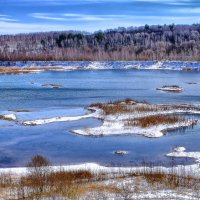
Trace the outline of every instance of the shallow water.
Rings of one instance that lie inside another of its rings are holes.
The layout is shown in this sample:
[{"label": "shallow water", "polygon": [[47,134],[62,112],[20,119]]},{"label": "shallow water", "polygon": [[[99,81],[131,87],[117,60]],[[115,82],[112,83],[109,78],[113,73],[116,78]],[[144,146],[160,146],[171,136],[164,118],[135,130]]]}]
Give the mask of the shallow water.
[{"label": "shallow water", "polygon": [[[28,109],[32,112],[16,113],[18,119],[23,120],[59,116],[69,116],[82,115],[87,112],[84,108],[90,104],[96,102],[104,102],[127,98],[131,98],[139,100],[146,100],[153,103],[189,103],[200,104],[200,72],[194,71],[147,70],[126,70],[114,69],[116,70],[80,71],[56,72],[44,72],[37,74],[15,75],[0,75],[0,113],[7,113],[11,110]],[[124,165],[128,166],[133,165],[139,165],[144,162],[151,162],[157,164],[162,163],[169,166],[173,161],[177,164],[184,162],[191,162],[186,159],[175,159],[175,161],[165,156],[170,151],[177,146],[185,146],[188,151],[200,151],[200,126],[199,124],[192,129],[168,132],[163,138],[151,139],[140,136],[131,135],[98,137],[89,137],[77,135],[70,132],[72,130],[81,128],[98,126],[102,123],[96,119],[85,119],[77,121],[54,123],[38,126],[25,126],[7,121],[0,121],[0,167],[23,166],[34,154],[42,154],[48,157],[53,163],[60,164],[72,164],[84,162],[96,162],[106,165]],[[184,88],[183,93],[166,93],[155,89],[164,85],[178,85]],[[116,150],[127,150],[130,154],[123,156],[118,156],[111,153]],[[64,88],[55,88],[43,87],[42,84],[62,84]],[[195,82],[198,84],[188,84],[188,82]]]}]

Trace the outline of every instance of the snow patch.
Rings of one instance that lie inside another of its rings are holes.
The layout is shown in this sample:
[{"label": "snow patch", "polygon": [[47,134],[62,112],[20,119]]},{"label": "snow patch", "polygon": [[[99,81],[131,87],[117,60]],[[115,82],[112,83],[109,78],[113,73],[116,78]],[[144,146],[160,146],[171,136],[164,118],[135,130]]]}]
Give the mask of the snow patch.
[{"label": "snow patch", "polygon": [[99,109],[90,108],[90,109],[92,112],[92,113],[80,116],[68,116],[58,117],[48,118],[35,120],[25,121],[21,123],[24,125],[30,125],[28,126],[40,125],[56,122],[74,121],[75,121],[88,118],[95,117],[99,116]]},{"label": "snow patch", "polygon": [[[126,125],[126,121],[133,118],[136,119],[144,117],[160,115],[186,114],[200,114],[200,110],[190,109],[185,109],[186,107],[182,109],[180,108],[174,109],[176,108],[174,108],[170,110],[164,110],[166,109],[161,110],[146,112],[135,112],[121,113],[105,115],[103,114],[103,110],[99,109],[95,116],[93,116],[104,121],[102,125],[98,127],[81,129],[71,131],[74,133],[87,136],[91,136],[114,135],[133,134],[142,135],[151,138],[158,138],[163,136],[166,131],[172,130],[180,128],[188,127],[196,124],[197,120],[192,119],[188,119],[185,121],[180,121],[176,123],[170,124],[161,124],[145,128],[137,126],[128,126]],[[137,105],[126,105],[129,106],[141,106],[141,103],[137,103]],[[97,110],[99,108],[90,107],[90,109],[95,109]],[[143,103],[142,105],[144,106],[147,104]],[[160,105],[163,106],[165,105]]]},{"label": "snow patch", "polygon": [[[148,172],[148,171],[152,173],[155,172],[160,172],[168,174],[168,173],[172,174],[183,175],[190,175],[196,177],[200,177],[200,171],[199,164],[187,165],[188,166],[182,165],[180,165],[172,167],[165,167],[161,166],[151,167],[144,166],[138,167],[110,167],[102,166],[96,163],[84,163],[82,164],[71,165],[61,166],[50,166],[51,171],[58,171],[62,170],[67,171],[72,171],[87,170],[92,172],[117,173],[121,173],[119,172],[128,173],[139,173]],[[28,171],[26,167],[18,167],[14,168],[0,168],[0,173],[8,173],[22,175],[27,173]],[[184,174],[181,173],[185,172],[184,173]]]},{"label": "snow patch", "polygon": [[184,147],[177,147],[173,149],[175,150],[173,151],[178,152],[183,152],[187,149]]},{"label": "snow patch", "polygon": [[170,130],[171,130],[183,127],[187,127],[193,124],[193,122],[192,120],[185,123],[186,122],[171,124],[169,124],[154,126],[148,128],[134,127],[126,127],[122,121],[117,122],[111,121],[105,121],[102,126],[93,128],[87,128],[79,130],[73,130],[74,133],[87,136],[91,136],[114,135],[133,134],[142,135],[146,137],[153,138],[158,138],[163,136],[165,131]]},{"label": "snow patch", "polygon": [[200,152],[185,152],[186,148],[182,147],[177,147],[179,148],[175,148],[173,152],[167,154],[167,156],[172,157],[187,158],[193,158],[197,161],[196,162],[200,163]]},{"label": "snow patch", "polygon": [[21,123],[24,125],[40,125],[56,122],[61,122],[70,121],[74,121],[83,119],[92,117],[93,115],[91,114],[87,114],[89,115],[78,116],[74,116],[68,117],[70,116],[61,117],[57,117],[45,119],[41,119],[29,121],[25,121]]},{"label": "snow patch", "polygon": [[15,114],[3,114],[5,115],[1,115],[0,118],[4,120],[8,120],[15,121],[17,118]]}]

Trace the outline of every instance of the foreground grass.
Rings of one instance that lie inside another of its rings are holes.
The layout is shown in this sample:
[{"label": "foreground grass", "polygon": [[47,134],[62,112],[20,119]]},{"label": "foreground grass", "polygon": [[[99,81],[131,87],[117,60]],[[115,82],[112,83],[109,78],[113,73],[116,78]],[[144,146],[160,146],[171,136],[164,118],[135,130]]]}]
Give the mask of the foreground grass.
[{"label": "foreground grass", "polygon": [[[190,176],[181,172],[182,175],[170,174],[166,174],[161,171],[156,171],[143,169],[140,173],[119,171],[118,173],[92,172],[87,170],[69,171],[65,171],[61,168],[57,171],[52,170],[49,161],[45,158],[41,156],[35,156],[27,166],[28,173],[23,175],[18,176],[9,173],[5,174],[0,174],[0,199],[5,200],[40,200],[46,199],[50,200],[57,199],[82,199],[80,200],[101,199],[124,199],[128,200],[135,199],[184,199],[184,197],[190,197],[193,199],[200,199],[200,178]],[[148,194],[152,194],[149,197]]]}]

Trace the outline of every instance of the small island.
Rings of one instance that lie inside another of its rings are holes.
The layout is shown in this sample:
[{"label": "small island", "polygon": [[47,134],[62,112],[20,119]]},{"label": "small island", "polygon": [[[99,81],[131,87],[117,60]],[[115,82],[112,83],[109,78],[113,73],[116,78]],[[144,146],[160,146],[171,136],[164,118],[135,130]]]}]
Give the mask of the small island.
[{"label": "small island", "polygon": [[193,126],[197,124],[197,120],[190,118],[185,118],[183,114],[200,114],[200,108],[192,105],[182,104],[175,105],[165,104],[151,104],[145,101],[138,101],[130,99],[127,99],[123,101],[117,101],[106,103],[100,103],[92,104],[87,108],[93,111],[93,115],[88,117],[94,117],[102,120],[103,124],[98,127],[81,129],[77,130],[73,130],[72,132],[77,134],[89,136],[106,135],[120,135],[133,134],[142,135],[151,138],[155,138],[162,137],[167,131],[177,129]]},{"label": "small island", "polygon": [[45,87],[58,88],[60,88],[64,86],[60,84],[44,84],[41,86]]},{"label": "small island", "polygon": [[123,150],[119,150],[112,152],[117,155],[124,155],[128,154],[128,152]]},{"label": "small island", "polygon": [[157,90],[167,91],[172,92],[182,92],[183,90],[183,88],[177,85],[166,85],[160,88],[157,88]]},{"label": "small island", "polygon": [[0,120],[14,121],[17,119],[15,115],[13,114],[2,114],[4,115],[0,115]]}]

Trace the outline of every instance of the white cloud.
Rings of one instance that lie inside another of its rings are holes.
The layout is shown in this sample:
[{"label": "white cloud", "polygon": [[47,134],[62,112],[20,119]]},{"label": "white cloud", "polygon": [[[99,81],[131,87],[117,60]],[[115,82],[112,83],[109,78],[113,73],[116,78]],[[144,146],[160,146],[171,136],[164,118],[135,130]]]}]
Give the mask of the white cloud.
[{"label": "white cloud", "polygon": [[0,14],[0,21],[6,21],[15,22],[19,20],[15,19],[11,18],[11,16],[3,14]]},{"label": "white cloud", "polygon": [[[35,18],[48,20],[59,21],[70,21],[68,22],[79,21],[92,22],[92,21],[100,23],[103,21],[107,23],[110,21],[113,23],[117,22],[122,21],[130,23],[141,23],[142,21],[145,23],[157,24],[162,22],[167,23],[172,23],[172,22],[177,24],[180,23],[196,23],[196,22],[193,16],[173,16],[172,14],[169,16],[160,16],[154,15],[156,16],[148,15],[149,16],[143,15],[144,16],[136,15],[88,15],[84,14],[72,13],[59,14],[59,16],[51,16],[50,14],[46,13],[34,13],[30,15]],[[200,9],[193,10],[194,13],[200,13]],[[179,10],[179,12],[189,12],[189,10]],[[171,12],[170,13],[176,12],[175,11],[175,10]],[[154,1],[156,0],[152,0],[150,1]]]},{"label": "white cloud", "polygon": [[70,21],[68,22],[77,21],[99,21],[108,20],[112,20],[116,17],[120,17],[120,15],[88,15],[84,14],[70,13],[66,13],[58,16],[52,15],[48,13],[32,13],[30,16],[34,18],[47,20],[60,21]]},{"label": "white cloud", "polygon": [[200,7],[196,8],[187,8],[177,9],[173,11],[175,12],[183,14],[187,14],[185,13],[190,14],[200,14]]},{"label": "white cloud", "polygon": [[0,21],[8,21],[15,22],[19,20],[15,19],[3,17],[0,16]]},{"label": "white cloud", "polygon": [[34,18],[41,19],[49,20],[62,21],[68,21],[68,19],[61,17],[52,17],[45,13],[34,13],[30,15]]},{"label": "white cloud", "polygon": [[10,17],[8,15],[0,14],[0,17]]}]

